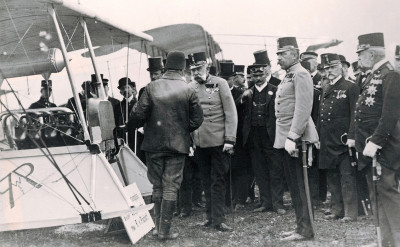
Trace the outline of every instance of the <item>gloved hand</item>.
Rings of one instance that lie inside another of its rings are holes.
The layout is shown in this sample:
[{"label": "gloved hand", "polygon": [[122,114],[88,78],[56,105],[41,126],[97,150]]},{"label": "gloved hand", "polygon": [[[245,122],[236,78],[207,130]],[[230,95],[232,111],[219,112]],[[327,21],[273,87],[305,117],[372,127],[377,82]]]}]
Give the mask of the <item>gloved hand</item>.
[{"label": "gloved hand", "polygon": [[286,139],[285,144],[285,149],[292,157],[296,157],[296,143],[293,141],[289,139]]},{"label": "gloved hand", "polygon": [[189,157],[193,157],[194,155],[194,150],[195,150],[192,146],[191,148],[190,146]]},{"label": "gloved hand", "polygon": [[314,144],[314,145],[318,151],[320,148],[320,142],[319,141],[315,143]]},{"label": "gloved hand", "polygon": [[381,147],[377,145],[370,141],[366,144],[366,145],[363,151],[363,155],[366,156],[373,158],[375,156],[378,149],[381,148]]},{"label": "gloved hand", "polygon": [[351,139],[348,139],[346,143],[346,145],[350,148],[355,147],[355,140]]},{"label": "gloved hand", "polygon": [[233,145],[231,144],[225,143],[223,147],[223,152],[228,152],[229,154],[233,154]]}]

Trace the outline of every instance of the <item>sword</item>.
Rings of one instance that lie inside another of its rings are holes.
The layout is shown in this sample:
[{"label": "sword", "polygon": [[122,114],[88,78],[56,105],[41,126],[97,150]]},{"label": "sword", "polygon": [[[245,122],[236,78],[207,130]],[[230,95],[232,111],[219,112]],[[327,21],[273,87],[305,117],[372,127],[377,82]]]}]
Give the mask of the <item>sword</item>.
[{"label": "sword", "polygon": [[308,177],[308,173],[307,168],[308,170],[307,161],[307,146],[306,141],[302,140],[302,154],[303,174],[305,189],[306,196],[308,209],[309,216],[310,218],[311,226],[314,232],[314,227],[313,216],[311,199],[309,186]]},{"label": "sword", "polygon": [[378,202],[377,182],[379,180],[378,173],[377,168],[378,170],[378,164],[376,155],[374,155],[373,160],[372,166],[373,180],[373,190],[375,197],[375,202],[376,214],[373,215],[376,217],[376,227],[378,242],[378,247],[382,247],[382,237],[381,233],[379,217]]}]

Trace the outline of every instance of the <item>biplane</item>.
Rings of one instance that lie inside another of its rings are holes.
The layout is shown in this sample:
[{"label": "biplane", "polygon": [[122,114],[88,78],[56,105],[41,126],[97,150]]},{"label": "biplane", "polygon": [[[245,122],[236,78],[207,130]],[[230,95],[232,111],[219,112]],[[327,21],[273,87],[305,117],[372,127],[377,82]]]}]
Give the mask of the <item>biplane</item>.
[{"label": "biplane", "polygon": [[[116,128],[111,105],[106,99],[104,88],[96,63],[96,56],[107,55],[124,47],[135,49],[150,56],[165,56],[170,50],[181,50],[187,54],[200,51],[206,51],[211,61],[216,62],[215,56],[222,49],[201,26],[193,24],[180,24],[139,32],[128,25],[116,22],[93,11],[78,0],[5,0],[0,3],[0,29],[2,33],[0,40],[0,85],[7,85],[11,90],[2,90],[0,96],[1,110],[0,117],[2,133],[5,137],[0,148],[0,231],[8,231],[46,227],[95,221],[121,217],[132,242],[136,242],[154,226],[148,211],[153,205],[146,205],[141,197],[151,195],[152,189],[146,175],[147,169],[128,146],[115,139],[113,133]],[[77,103],[74,111],[64,107],[56,107],[33,109],[26,109],[20,104],[18,109],[10,109],[6,103],[7,97],[15,97],[20,102],[16,93],[8,79],[21,76],[41,75],[48,81],[52,73],[57,73],[66,69],[74,99]],[[84,115],[75,83],[75,77],[70,65],[71,51],[82,50],[82,56],[89,57],[99,83],[96,97],[92,98],[88,101],[87,115]]]}]

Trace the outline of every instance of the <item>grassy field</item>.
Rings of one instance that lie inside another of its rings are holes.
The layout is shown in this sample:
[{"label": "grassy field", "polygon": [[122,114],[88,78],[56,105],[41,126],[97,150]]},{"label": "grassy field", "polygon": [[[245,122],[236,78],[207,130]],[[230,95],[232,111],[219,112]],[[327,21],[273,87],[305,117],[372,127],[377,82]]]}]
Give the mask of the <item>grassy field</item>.
[{"label": "grassy field", "polygon": [[[286,242],[280,241],[281,232],[295,229],[295,218],[293,209],[289,209],[287,215],[281,216],[273,212],[259,213],[251,213],[255,205],[249,204],[243,210],[227,215],[227,224],[234,228],[233,232],[225,233],[219,232],[211,228],[206,228],[199,225],[205,218],[204,209],[194,208],[193,216],[183,219],[175,216],[173,223],[173,229],[180,233],[180,237],[174,241],[161,242],[152,236],[151,232],[134,245],[143,247],[154,246],[164,246],[168,247],[179,246],[205,246],[209,247],[214,246],[314,246],[361,246],[373,243],[375,236],[375,229],[371,218],[359,218],[359,221],[344,224],[337,221],[325,221],[320,210],[316,210],[315,229],[315,237],[314,241]],[[54,246],[58,247],[67,246],[127,246],[131,245],[129,238],[125,232],[104,234],[106,222],[99,222],[58,227],[0,233],[0,247],[29,246]]]}]

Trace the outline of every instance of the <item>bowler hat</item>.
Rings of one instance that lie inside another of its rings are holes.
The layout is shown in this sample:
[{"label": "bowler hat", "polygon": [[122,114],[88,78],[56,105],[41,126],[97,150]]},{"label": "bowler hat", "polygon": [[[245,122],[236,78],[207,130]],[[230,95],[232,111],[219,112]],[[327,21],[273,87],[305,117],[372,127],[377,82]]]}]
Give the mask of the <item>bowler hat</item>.
[{"label": "bowler hat", "polygon": [[[96,74],[92,74],[91,77],[91,83],[93,84],[98,82],[97,79],[97,78]],[[103,74],[100,74],[101,80],[102,78],[103,85],[108,85],[108,82],[109,80],[105,78],[103,78]]]},{"label": "bowler hat", "polygon": [[216,67],[214,66],[210,66],[209,73],[212,75],[216,76],[217,72]]},{"label": "bowler hat", "polygon": [[358,36],[358,41],[359,41],[357,49],[356,53],[357,52],[358,53],[362,51],[366,50],[370,48],[384,48],[384,37],[383,33],[369,33],[371,34],[366,34]]},{"label": "bowler hat", "polygon": [[128,84],[129,85],[133,87],[136,87],[136,83],[135,82],[130,80],[130,78],[126,77],[121,78],[118,82],[118,86],[117,88],[119,89],[124,86]]},{"label": "bowler hat", "polygon": [[396,59],[400,59],[400,47],[398,44],[396,47],[395,53],[395,57]]},{"label": "bowler hat", "polygon": [[325,54],[321,54],[321,63],[323,68],[327,68],[331,66],[338,65],[336,64],[341,64],[341,62],[338,54],[331,53],[327,53]]},{"label": "bowler hat", "polygon": [[244,70],[245,66],[243,65],[234,65],[234,70],[235,74],[240,75],[244,75]]},{"label": "bowler hat", "polygon": [[221,70],[219,76],[225,79],[230,78],[228,77],[233,76],[235,75],[234,68],[234,63],[228,62],[221,62],[220,64],[220,68]]},{"label": "bowler hat", "polygon": [[194,64],[191,67],[191,68],[195,68],[203,65],[207,63],[207,59],[206,54],[205,52],[197,52],[199,53],[195,53],[191,56],[193,56],[193,60]]},{"label": "bowler hat", "polygon": [[41,83],[41,90],[44,89],[48,89],[52,90],[52,81],[50,80],[42,80]]},{"label": "bowler hat", "polygon": [[255,60],[255,65],[263,65],[265,66],[270,65],[270,61],[268,57],[268,54],[266,50],[258,50],[260,51],[256,51],[253,53]]},{"label": "bowler hat", "polygon": [[162,70],[164,66],[163,65],[162,61],[162,57],[151,57],[153,58],[148,58],[149,68],[147,68],[147,71],[153,72],[155,71]]},{"label": "bowler hat", "polygon": [[167,60],[165,66],[166,69],[177,70],[184,70],[186,66],[186,61],[184,53],[179,51],[172,51],[168,53]]},{"label": "bowler hat", "polygon": [[316,59],[318,56],[318,54],[316,52],[312,51],[307,51],[300,54],[300,59],[304,61],[314,58]]},{"label": "bowler hat", "polygon": [[297,41],[295,37],[281,37],[283,38],[278,38],[277,42],[278,44],[277,50],[278,49],[277,53],[280,53],[291,50],[296,49],[298,50],[298,46]]},{"label": "bowler hat", "polygon": [[339,60],[340,58],[341,63],[345,63],[348,67],[350,67],[350,63],[346,60],[345,56],[341,55],[339,55]]}]

